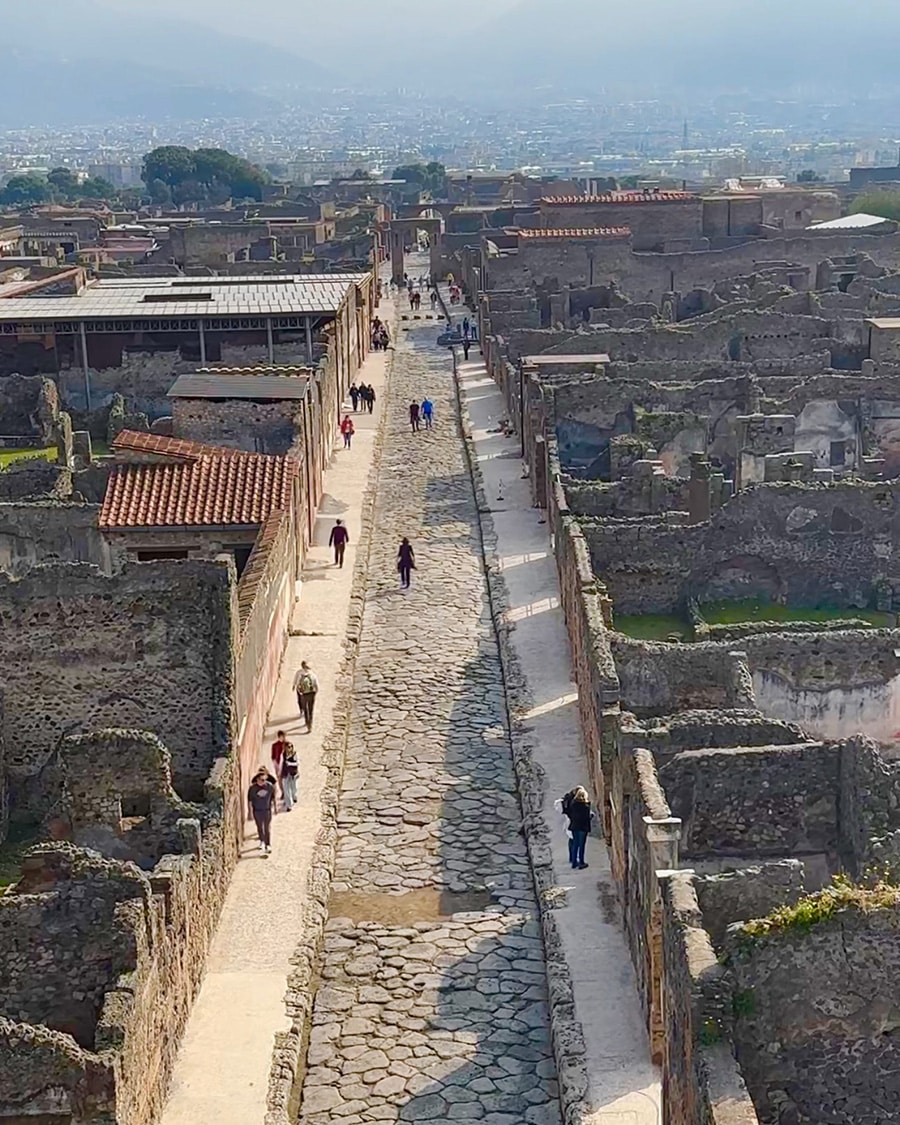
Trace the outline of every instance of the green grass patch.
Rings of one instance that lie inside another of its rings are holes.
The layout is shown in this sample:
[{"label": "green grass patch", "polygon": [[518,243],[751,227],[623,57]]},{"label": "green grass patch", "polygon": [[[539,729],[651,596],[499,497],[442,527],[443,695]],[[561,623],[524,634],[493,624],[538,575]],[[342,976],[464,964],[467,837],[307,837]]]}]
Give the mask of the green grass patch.
[{"label": "green grass patch", "polygon": [[26,825],[13,823],[9,827],[7,838],[0,846],[0,890],[16,883],[21,875],[23,855],[27,849],[40,841],[41,837],[37,826],[30,824]]},{"label": "green grass patch", "polygon": [[57,461],[57,449],[55,445],[51,447],[43,448],[0,450],[0,470],[4,469],[14,462],[31,458],[41,458],[53,462]]},{"label": "green grass patch", "polygon": [[665,641],[675,634],[682,640],[690,640],[691,630],[686,621],[674,615],[624,615],[614,614],[614,626],[616,630],[636,639],[651,641]]},{"label": "green grass patch", "polygon": [[890,628],[895,627],[896,619],[894,614],[881,611],[826,607],[815,608],[795,607],[764,601],[760,599],[748,599],[737,601],[721,601],[704,604],[699,607],[705,621],[711,625],[732,625],[750,622],[794,622],[798,621],[823,622],[851,619],[861,619],[875,627]]}]

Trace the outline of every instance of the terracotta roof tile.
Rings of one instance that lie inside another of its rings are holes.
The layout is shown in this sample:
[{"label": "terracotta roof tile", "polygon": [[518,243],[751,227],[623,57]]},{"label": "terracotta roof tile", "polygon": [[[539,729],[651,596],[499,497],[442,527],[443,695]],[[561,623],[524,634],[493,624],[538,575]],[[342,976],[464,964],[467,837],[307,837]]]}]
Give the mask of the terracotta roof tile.
[{"label": "terracotta roof tile", "polygon": [[700,198],[693,193],[678,191],[652,191],[644,192],[616,191],[596,195],[578,196],[572,195],[543,197],[539,203],[557,206],[579,205],[586,206],[606,204],[623,205],[682,202],[690,202]]},{"label": "terracotta roof tile", "polygon": [[98,525],[105,529],[124,528],[231,526],[261,525],[274,511],[289,507],[293,483],[299,470],[299,463],[290,458],[245,453],[230,450],[212,455],[201,455],[188,460],[165,463],[121,464],[114,466],[110,475]]},{"label": "terracotta roof tile", "polygon": [[237,456],[252,457],[258,454],[167,436],[138,431],[121,430],[112,443],[113,450],[117,452],[133,452],[156,455],[175,460],[191,461],[204,456]]},{"label": "terracotta roof tile", "polygon": [[532,240],[563,239],[594,239],[598,238],[621,239],[630,237],[632,231],[627,227],[610,228],[522,228],[517,232],[520,239]]}]

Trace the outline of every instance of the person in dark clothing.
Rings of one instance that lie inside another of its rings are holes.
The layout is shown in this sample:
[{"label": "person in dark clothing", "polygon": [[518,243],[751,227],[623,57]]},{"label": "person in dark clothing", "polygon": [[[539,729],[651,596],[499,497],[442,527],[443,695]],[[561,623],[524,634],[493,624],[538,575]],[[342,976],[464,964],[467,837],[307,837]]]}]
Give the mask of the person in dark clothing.
[{"label": "person in dark clothing", "polygon": [[270,830],[272,817],[276,810],[276,789],[275,782],[265,766],[260,766],[247,794],[249,811],[256,824],[260,849],[266,856],[271,850]]},{"label": "person in dark clothing", "polygon": [[413,432],[418,432],[420,428],[420,407],[418,402],[414,401],[409,404],[409,418],[411,426]]},{"label": "person in dark clothing", "polygon": [[468,336],[463,338],[462,344],[464,355],[464,360],[467,361],[469,357],[470,343]]},{"label": "person in dark clothing", "polygon": [[470,334],[470,323],[468,317],[464,317],[462,324],[463,335],[464,339],[468,339]]},{"label": "person in dark clothing", "polygon": [[572,869],[584,869],[589,866],[584,859],[586,841],[590,833],[593,816],[589,797],[585,789],[580,786],[567,793],[562,800],[562,810],[569,820],[569,858]]},{"label": "person in dark clothing", "polygon": [[343,524],[341,519],[336,519],[335,525],[331,530],[329,541],[329,546],[333,547],[334,551],[334,562],[338,567],[342,568],[346,543],[349,543],[349,534],[347,529]]},{"label": "person in dark clothing", "polygon": [[370,383],[366,388],[366,403],[369,414],[372,414],[376,398],[376,394],[373,386]]},{"label": "person in dark clothing", "polygon": [[353,412],[356,412],[358,408],[360,393],[359,388],[354,384],[352,384],[349,389],[349,395],[351,400]]},{"label": "person in dark clothing", "polygon": [[398,570],[400,574],[401,583],[401,587],[405,589],[409,589],[411,582],[411,570],[416,568],[414,551],[409,542],[408,538],[404,537],[398,551]]}]

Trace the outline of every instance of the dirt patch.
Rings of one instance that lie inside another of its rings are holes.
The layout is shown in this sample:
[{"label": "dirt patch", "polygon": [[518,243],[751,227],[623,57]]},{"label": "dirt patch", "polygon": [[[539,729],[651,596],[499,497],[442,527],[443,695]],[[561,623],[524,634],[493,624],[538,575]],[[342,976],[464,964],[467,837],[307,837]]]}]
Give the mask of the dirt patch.
[{"label": "dirt patch", "polygon": [[483,911],[493,903],[492,894],[486,891],[458,892],[441,891],[429,888],[400,894],[340,892],[332,893],[329,904],[329,917],[351,918],[355,923],[366,921],[400,925],[444,919],[455,913]]}]

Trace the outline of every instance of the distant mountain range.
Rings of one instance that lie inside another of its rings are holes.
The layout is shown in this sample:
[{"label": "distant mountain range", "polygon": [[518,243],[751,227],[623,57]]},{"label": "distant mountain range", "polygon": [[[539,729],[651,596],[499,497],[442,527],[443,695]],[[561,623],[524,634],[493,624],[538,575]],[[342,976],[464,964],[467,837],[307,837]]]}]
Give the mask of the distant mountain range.
[{"label": "distant mountain range", "polygon": [[116,13],[92,0],[45,0],[38,10],[24,6],[3,14],[0,24],[6,46],[1,71],[0,126],[85,124],[145,116],[153,119],[253,115],[276,110],[282,95],[333,84],[325,69],[289,51],[176,19],[154,17],[151,10],[138,11],[136,2]]}]

